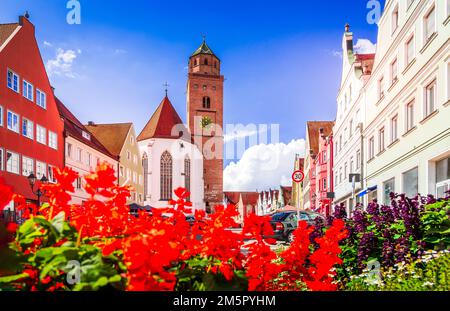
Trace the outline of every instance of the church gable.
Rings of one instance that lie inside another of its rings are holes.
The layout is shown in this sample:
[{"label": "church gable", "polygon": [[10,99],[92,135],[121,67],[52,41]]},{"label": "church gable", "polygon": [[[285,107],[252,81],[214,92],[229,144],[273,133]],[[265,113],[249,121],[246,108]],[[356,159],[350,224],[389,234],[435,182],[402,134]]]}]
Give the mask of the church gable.
[{"label": "church gable", "polygon": [[[176,139],[180,138],[185,140],[190,141],[190,135],[188,130],[183,124],[181,119],[173,106],[167,96],[162,100],[162,101],[154,113],[137,138],[138,141],[141,141],[152,138],[167,138]],[[172,133],[173,128],[178,128],[179,130]]]}]

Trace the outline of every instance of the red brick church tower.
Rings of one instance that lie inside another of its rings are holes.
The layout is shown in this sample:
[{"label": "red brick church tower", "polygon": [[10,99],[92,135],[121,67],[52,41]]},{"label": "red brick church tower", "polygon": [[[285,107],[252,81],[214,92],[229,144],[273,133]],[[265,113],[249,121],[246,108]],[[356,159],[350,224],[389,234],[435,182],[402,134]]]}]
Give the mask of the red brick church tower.
[{"label": "red brick church tower", "polygon": [[220,61],[208,46],[204,40],[201,45],[189,58],[187,89],[187,118],[188,126],[191,132],[193,140],[203,153],[204,161],[204,198],[207,211],[213,212],[215,205],[222,204],[223,200],[223,91],[223,86],[224,78],[220,72]]}]

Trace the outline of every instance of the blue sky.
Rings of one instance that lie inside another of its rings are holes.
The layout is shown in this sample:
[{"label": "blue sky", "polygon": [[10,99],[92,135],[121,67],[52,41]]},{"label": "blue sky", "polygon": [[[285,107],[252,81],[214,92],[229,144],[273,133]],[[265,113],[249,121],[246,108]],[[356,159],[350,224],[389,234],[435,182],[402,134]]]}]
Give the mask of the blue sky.
[{"label": "blue sky", "polygon": [[339,84],[341,60],[339,55],[345,22],[350,23],[356,39],[365,38],[376,41],[376,26],[366,23],[366,0],[338,1],[153,1],[103,1],[81,0],[81,25],[69,25],[66,21],[66,0],[1,0],[0,23],[14,22],[27,9],[36,28],[36,34],[44,60],[52,69],[51,80],[57,94],[83,122],[134,122],[138,133],[161,100],[164,93],[163,82],[170,83],[169,95],[180,116],[185,119],[185,91],[188,56],[201,44],[201,34],[206,34],[208,44],[222,61],[222,72],[225,76],[224,123],[280,124],[280,140],[286,144],[295,139],[304,138],[306,120],[333,120],[335,116],[335,100]]}]

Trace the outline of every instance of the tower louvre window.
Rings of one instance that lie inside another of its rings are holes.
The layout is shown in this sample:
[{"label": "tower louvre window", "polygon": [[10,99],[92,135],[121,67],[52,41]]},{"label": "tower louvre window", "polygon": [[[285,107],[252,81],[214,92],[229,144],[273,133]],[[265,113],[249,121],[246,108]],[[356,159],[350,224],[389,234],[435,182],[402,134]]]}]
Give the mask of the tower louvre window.
[{"label": "tower louvre window", "polygon": [[203,98],[203,108],[208,109],[210,109],[211,105],[210,104],[210,97],[206,96],[204,97]]},{"label": "tower louvre window", "polygon": [[205,58],[204,63],[204,65],[208,65],[208,60],[209,59]]}]

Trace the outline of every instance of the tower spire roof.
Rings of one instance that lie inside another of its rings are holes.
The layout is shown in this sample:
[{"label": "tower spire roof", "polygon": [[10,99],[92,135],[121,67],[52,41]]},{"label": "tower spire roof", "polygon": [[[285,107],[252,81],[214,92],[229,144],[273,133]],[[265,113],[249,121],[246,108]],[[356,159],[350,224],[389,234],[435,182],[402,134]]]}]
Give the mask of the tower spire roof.
[{"label": "tower spire roof", "polygon": [[203,37],[203,41],[199,48],[191,55],[191,57],[200,54],[207,54],[216,56],[215,55],[213,51],[212,51],[206,43],[206,39],[204,35]]}]

